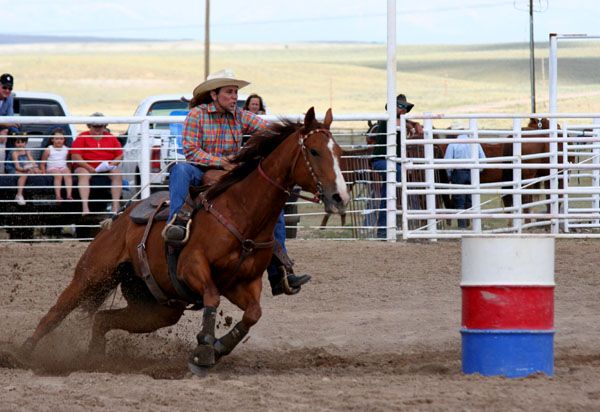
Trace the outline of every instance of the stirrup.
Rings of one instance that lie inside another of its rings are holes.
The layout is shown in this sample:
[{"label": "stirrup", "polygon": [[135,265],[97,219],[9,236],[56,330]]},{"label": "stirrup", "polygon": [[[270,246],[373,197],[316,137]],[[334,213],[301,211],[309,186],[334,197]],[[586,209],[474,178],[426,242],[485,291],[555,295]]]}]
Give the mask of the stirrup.
[{"label": "stirrup", "polygon": [[184,223],[177,220],[177,214],[175,214],[171,220],[166,224],[162,232],[162,236],[165,241],[170,244],[177,246],[181,246],[186,244],[189,238],[189,229],[192,221],[190,218],[186,223],[185,221],[185,226],[180,223]]}]

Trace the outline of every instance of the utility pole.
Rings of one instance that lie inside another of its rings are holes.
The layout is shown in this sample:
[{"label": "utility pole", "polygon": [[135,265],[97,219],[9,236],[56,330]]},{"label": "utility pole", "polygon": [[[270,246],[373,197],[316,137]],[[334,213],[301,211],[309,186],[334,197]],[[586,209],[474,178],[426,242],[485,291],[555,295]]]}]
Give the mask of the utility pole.
[{"label": "utility pole", "polygon": [[533,0],[529,0],[529,8],[530,30],[530,72],[531,94],[531,113],[536,113],[536,103],[535,98],[536,94],[535,89],[535,68],[534,45],[534,35],[533,12]]},{"label": "utility pole", "polygon": [[210,63],[209,59],[210,53],[210,0],[205,0],[205,27],[204,58],[205,63],[204,72],[205,72],[204,79],[206,80],[210,71]]}]

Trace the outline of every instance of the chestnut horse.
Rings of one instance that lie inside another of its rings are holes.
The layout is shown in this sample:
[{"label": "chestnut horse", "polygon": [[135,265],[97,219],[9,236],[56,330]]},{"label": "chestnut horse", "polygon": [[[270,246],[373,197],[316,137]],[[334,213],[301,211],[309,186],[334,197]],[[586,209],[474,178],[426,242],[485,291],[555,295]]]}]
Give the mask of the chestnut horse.
[{"label": "chestnut horse", "polygon": [[[203,319],[197,346],[189,357],[188,366],[195,374],[203,374],[223,356],[231,352],[261,316],[262,275],[270,261],[273,250],[273,233],[278,216],[295,184],[315,194],[323,201],[326,212],[343,213],[350,198],[339,166],[341,150],[329,131],[333,116],[329,108],[322,124],[317,121],[312,107],[307,113],[303,123],[286,122],[270,125],[268,129],[253,136],[245,147],[233,160],[237,167],[196,198],[189,239],[181,251],[176,270],[177,279],[186,285],[199,298],[194,302],[184,301],[170,280],[161,232],[165,222],[153,224],[146,242],[147,263],[156,283],[172,301],[164,305],[157,302],[140,276],[142,271],[137,249],[146,227],[134,223],[129,217],[134,206],[128,208],[113,221],[111,227],[100,231],[78,262],[73,279],[58,298],[56,303],[40,321],[34,333],[23,345],[23,354],[30,354],[42,337],[49,333],[77,306],[95,313],[89,350],[91,355],[101,355],[105,352],[106,332],[118,328],[133,333],[148,333],[177,323],[189,303],[203,302]],[[243,318],[229,332],[220,338],[215,337],[216,310],[222,295],[243,310]],[[98,310],[103,301],[119,284],[128,307],[120,309]]]}]

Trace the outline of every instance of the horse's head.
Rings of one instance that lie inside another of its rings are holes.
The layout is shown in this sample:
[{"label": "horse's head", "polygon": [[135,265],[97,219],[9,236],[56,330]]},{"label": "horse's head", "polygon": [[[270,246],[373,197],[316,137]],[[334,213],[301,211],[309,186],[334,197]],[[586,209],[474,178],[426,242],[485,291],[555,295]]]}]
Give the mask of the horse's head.
[{"label": "horse's head", "polygon": [[548,118],[530,118],[527,127],[527,129],[534,130],[538,129],[540,130],[545,129],[549,129],[550,127],[550,123]]},{"label": "horse's head", "polygon": [[344,213],[350,198],[340,165],[342,151],[334,139],[329,129],[332,119],[331,108],[327,112],[323,124],[316,122],[314,108],[311,107],[305,115],[304,126],[299,131],[298,143],[301,151],[294,172],[294,180],[305,190],[319,194],[324,204],[327,213]]}]

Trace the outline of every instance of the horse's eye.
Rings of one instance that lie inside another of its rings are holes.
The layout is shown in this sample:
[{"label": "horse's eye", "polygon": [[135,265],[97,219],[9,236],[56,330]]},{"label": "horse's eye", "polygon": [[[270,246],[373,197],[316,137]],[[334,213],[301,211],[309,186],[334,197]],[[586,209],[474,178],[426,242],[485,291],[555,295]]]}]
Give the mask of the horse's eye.
[{"label": "horse's eye", "polygon": [[313,156],[318,157],[319,155],[319,153],[314,149],[310,149],[310,154]]}]

